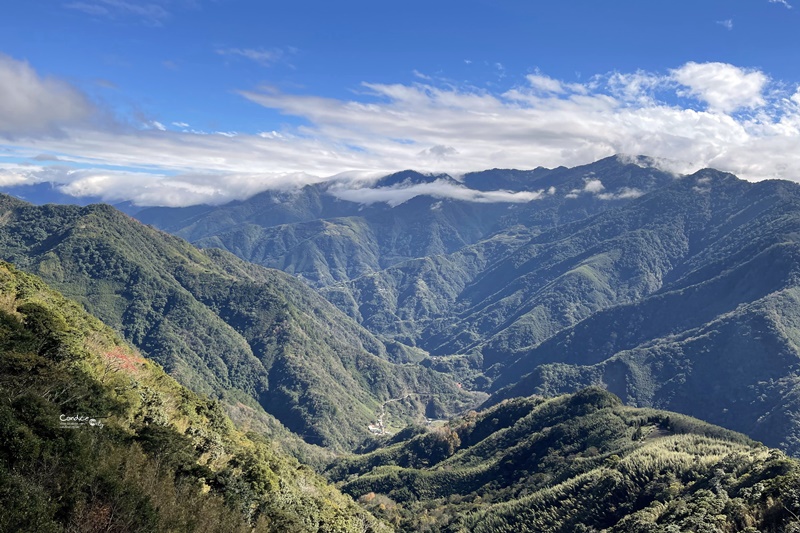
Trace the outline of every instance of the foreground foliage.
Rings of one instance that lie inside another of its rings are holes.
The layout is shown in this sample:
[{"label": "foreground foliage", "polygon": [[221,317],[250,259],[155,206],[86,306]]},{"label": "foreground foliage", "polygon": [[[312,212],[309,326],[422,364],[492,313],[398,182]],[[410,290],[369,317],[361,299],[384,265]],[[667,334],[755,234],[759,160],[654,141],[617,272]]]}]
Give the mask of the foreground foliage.
[{"label": "foreground foliage", "polygon": [[[32,276],[20,272],[7,263],[0,263],[0,499],[3,503],[0,531],[31,532],[111,532],[200,531],[208,532],[291,531],[383,531],[388,529],[306,467],[273,449],[268,440],[236,430],[218,402],[198,395],[179,385],[161,369],[138,355],[106,326]],[[64,427],[65,418],[86,417],[73,427]]]},{"label": "foreground foliage", "polygon": [[768,449],[739,434],[681,415],[657,410],[625,407],[616,396],[592,387],[573,395],[544,400],[536,397],[514,399],[432,429],[416,428],[398,434],[376,450],[331,464],[326,474],[378,515],[409,531],[486,532],[680,532],[777,532],[800,531],[800,464],[776,450]]}]

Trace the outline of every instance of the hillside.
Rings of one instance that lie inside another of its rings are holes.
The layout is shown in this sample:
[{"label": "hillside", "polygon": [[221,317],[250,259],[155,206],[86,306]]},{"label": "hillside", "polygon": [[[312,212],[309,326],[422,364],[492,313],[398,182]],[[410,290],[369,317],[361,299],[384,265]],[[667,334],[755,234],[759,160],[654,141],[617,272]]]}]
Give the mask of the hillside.
[{"label": "hillside", "polygon": [[[660,289],[664,278],[696,253],[691,242],[703,238],[703,233],[724,231],[707,223],[712,211],[718,223],[741,210],[746,201],[747,183],[717,175],[717,182],[726,199],[714,199],[715,205],[708,205],[708,196],[695,193],[696,180],[704,180],[702,176],[684,180],[597,215],[537,233],[527,226],[515,227],[449,255],[416,260],[327,289],[328,297],[350,313],[359,310],[362,322],[373,332],[392,335],[398,323],[411,330],[413,343],[437,354],[463,353],[478,346],[488,344],[482,352],[495,363],[509,351],[536,344],[601,309],[640,298]],[[342,303],[352,296],[350,307]],[[740,220],[741,225],[752,221]]]},{"label": "hillside", "polygon": [[[550,394],[599,383],[634,405],[652,406],[682,412],[745,433],[772,446],[797,454],[800,428],[796,415],[798,393],[796,375],[800,341],[796,333],[799,244],[796,237],[800,222],[800,193],[795,185],[783,182],[747,183],[711,173],[696,178],[704,181],[710,192],[697,194],[689,182],[654,196],[639,206],[638,213],[654,211],[654,205],[669,207],[666,212],[706,213],[695,222],[689,216],[676,217],[684,251],[664,273],[658,289],[635,300],[603,309],[538,344],[514,351],[493,386],[496,399],[535,392]],[[642,273],[653,273],[653,268],[640,267]],[[608,223],[621,226],[619,219]]]},{"label": "hillside", "polygon": [[236,430],[218,402],[190,392],[136,352],[113,331],[37,279],[0,262],[0,499],[3,503],[0,531],[41,533],[67,531],[117,531],[150,533],[163,531],[244,532],[256,531],[273,532],[298,531],[357,532],[390,530],[297,461],[275,451],[268,439]]},{"label": "hillside", "polygon": [[0,256],[41,277],[106,322],[179,381],[195,391],[221,398],[235,416],[254,419],[264,430],[282,432],[281,424],[310,443],[347,449],[369,437],[368,424],[375,422],[384,401],[412,394],[408,402],[394,404],[393,424],[429,416],[443,417],[476,402],[474,397],[458,388],[455,383],[439,373],[413,365],[389,363],[389,357],[403,358],[403,351],[388,354],[383,344],[299,281],[285,274],[251,265],[219,250],[199,251],[186,242],[145,226],[108,206],[32,206],[3,195],[0,200]]},{"label": "hillside", "polygon": [[625,407],[617,397],[599,389],[587,389],[576,394],[546,400],[535,397],[514,399],[480,412],[473,412],[436,429],[409,429],[371,452],[341,460],[330,467],[326,475],[340,482],[343,490],[405,531],[458,532],[644,532],[667,531],[785,532],[800,527],[798,498],[799,464],[776,450],[770,450],[740,435],[675,413]]}]

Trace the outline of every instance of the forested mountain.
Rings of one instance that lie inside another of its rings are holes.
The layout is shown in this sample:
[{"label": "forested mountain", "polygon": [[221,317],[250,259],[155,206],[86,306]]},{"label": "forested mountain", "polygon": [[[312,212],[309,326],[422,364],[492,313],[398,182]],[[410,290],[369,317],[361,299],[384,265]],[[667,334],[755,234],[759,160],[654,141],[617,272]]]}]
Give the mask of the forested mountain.
[{"label": "forested mountain", "polygon": [[80,532],[279,532],[294,531],[357,532],[390,530],[295,459],[279,454],[265,437],[237,431],[218,402],[192,393],[142,357],[109,328],[36,278],[2,261],[0,265],[0,502],[0,531],[21,533]]},{"label": "forested mountain", "polygon": [[201,252],[184,241],[141,224],[108,206],[33,206],[2,195],[0,202],[0,255],[24,269],[37,274],[116,329],[182,383],[199,392],[223,398],[236,415],[281,431],[274,418],[310,443],[341,448],[352,448],[370,435],[367,426],[376,422],[386,400],[403,397],[406,401],[393,403],[390,423],[399,424],[426,416],[442,417],[475,403],[475,398],[442,374],[418,366],[388,362],[389,357],[403,358],[403,348],[390,355],[382,343],[302,283],[285,274],[246,263],[218,249]]},{"label": "forested mountain", "polygon": [[[471,190],[545,191],[541,198],[524,204],[486,204],[419,196],[394,207],[376,203],[360,206],[364,213],[346,216],[324,209],[303,212],[303,220],[282,219],[276,226],[245,214],[245,203],[216,208],[174,231],[202,228],[214,234],[194,233],[201,245],[217,246],[301,276],[335,305],[379,337],[432,354],[422,364],[452,374],[469,387],[494,394],[488,404],[516,395],[565,393],[591,384],[606,387],[631,404],[675,410],[739,431],[795,454],[800,453],[800,425],[798,421],[798,346],[797,263],[800,196],[797,185],[780,181],[749,183],[712,169],[677,179],[648,167],[645,159],[609,158],[584,167],[514,171],[495,170],[465,175],[458,184]],[[385,178],[384,188],[418,185],[426,177],[407,172]],[[297,194],[302,198],[313,190],[322,203],[342,206],[318,184]],[[224,214],[228,217],[226,228],[205,223]],[[453,241],[432,240],[435,235],[449,235]],[[290,201],[277,211],[297,205]]]},{"label": "forested mountain", "polygon": [[800,465],[778,451],[765,448],[742,435],[674,413],[623,406],[618,398],[598,388],[551,399],[536,397],[513,399],[430,428],[409,427],[362,454],[342,457],[329,465],[325,474],[362,503],[361,509],[305,466],[278,452],[261,436],[236,430],[219,403],[190,392],[127,345],[115,332],[34,277],[0,263],[0,490],[4,507],[0,530],[23,532],[96,531],[156,532],[161,531],[304,531],[329,532],[428,531],[604,531],[637,532],[682,530],[787,532],[800,527]]},{"label": "forested mountain", "polygon": [[441,355],[468,354],[459,358],[433,358],[430,363],[442,370],[477,369],[472,382],[495,393],[496,399],[533,393],[558,394],[593,384],[605,386],[633,405],[652,406],[683,412],[737,430],[795,454],[800,452],[797,410],[798,333],[798,230],[800,226],[800,187],[776,180],[750,184],[727,174],[706,169],[616,208],[527,238],[526,234],[503,232],[453,254],[411,261],[325,290],[330,299],[374,332]]},{"label": "forested mountain", "polygon": [[623,406],[618,398],[600,389],[587,389],[576,394],[549,399],[533,397],[512,399],[484,411],[473,412],[434,429],[410,428],[371,452],[343,459],[332,466],[325,474],[340,482],[343,490],[404,531],[454,532],[643,532],[678,531],[717,532],[789,532],[800,528],[800,464],[775,450],[770,450],[741,435],[675,413]]},{"label": "forested mountain", "polygon": [[[310,185],[294,191],[267,191],[244,201],[217,207],[152,208],[136,213],[138,219],[184,238],[202,247],[215,247],[227,250],[246,260],[300,276],[313,286],[318,287],[352,279],[410,259],[454,252],[499,230],[522,225],[535,232],[596,213],[672,181],[672,176],[653,168],[612,157],[587,166],[526,171],[496,169],[468,174],[459,182],[446,175],[424,175],[409,170],[391,175],[371,183],[359,185],[332,182]],[[509,200],[512,196],[489,196],[499,190],[512,193],[528,192],[533,201]],[[602,184],[591,181],[601,175]]]}]

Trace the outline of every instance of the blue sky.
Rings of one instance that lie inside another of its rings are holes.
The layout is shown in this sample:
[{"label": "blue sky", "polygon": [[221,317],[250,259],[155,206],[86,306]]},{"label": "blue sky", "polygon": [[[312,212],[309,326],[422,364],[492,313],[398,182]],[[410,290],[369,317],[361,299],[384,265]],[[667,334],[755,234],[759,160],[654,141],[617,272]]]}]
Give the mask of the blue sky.
[{"label": "blue sky", "polygon": [[642,153],[667,160],[679,171],[712,165],[754,179],[777,177],[800,180],[800,61],[800,6],[770,0],[678,2],[613,1],[543,2],[516,1],[296,2],[283,4],[241,0],[39,0],[8,3],[0,26],[0,140],[0,185],[55,181],[69,194],[175,205],[242,198],[266,188],[306,182],[353,170],[365,175],[407,168],[455,173],[492,167],[527,167],[583,164],[614,153]]}]

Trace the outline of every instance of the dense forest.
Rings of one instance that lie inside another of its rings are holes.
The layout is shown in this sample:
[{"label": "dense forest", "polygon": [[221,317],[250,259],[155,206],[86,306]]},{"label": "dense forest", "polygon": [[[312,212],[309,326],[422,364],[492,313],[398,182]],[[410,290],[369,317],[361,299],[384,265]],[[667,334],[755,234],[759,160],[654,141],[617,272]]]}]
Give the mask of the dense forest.
[{"label": "dense forest", "polygon": [[0,499],[3,503],[0,531],[17,532],[98,531],[143,532],[166,531],[382,531],[387,529],[307,467],[276,451],[269,439],[237,430],[218,402],[198,395],[176,383],[158,366],[145,359],[105,325],[33,277],[4,262],[0,267]]},{"label": "dense forest", "polygon": [[592,387],[575,394],[548,399],[537,397],[510,399],[484,411],[474,412],[434,428],[410,428],[393,436],[376,449],[334,463],[326,473],[373,512],[404,531],[481,532],[644,532],[679,531],[709,532],[784,532],[800,530],[800,464],[777,450],[771,450],[741,435],[676,413],[623,406],[616,396]]}]

